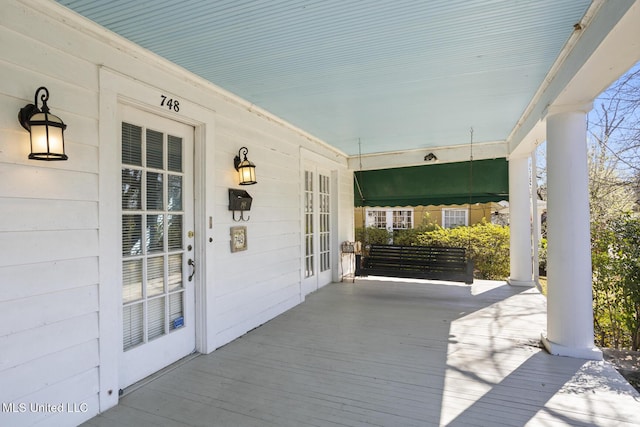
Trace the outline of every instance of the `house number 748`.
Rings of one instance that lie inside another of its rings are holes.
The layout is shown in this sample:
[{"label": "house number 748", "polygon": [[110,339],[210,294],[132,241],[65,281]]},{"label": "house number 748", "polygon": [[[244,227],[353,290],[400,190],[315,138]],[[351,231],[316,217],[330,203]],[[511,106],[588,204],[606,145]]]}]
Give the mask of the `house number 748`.
[{"label": "house number 748", "polygon": [[167,96],[163,95],[161,95],[161,101],[160,106],[165,107],[176,112],[179,112],[179,101],[172,98],[167,98]]}]

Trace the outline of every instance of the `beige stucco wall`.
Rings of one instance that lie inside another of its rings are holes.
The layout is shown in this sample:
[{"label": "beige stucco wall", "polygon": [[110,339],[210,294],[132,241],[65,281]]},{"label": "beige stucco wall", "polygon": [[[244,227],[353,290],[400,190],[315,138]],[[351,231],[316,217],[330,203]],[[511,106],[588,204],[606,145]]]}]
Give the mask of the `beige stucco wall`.
[{"label": "beige stucco wall", "polygon": [[[428,221],[437,225],[442,226],[442,213],[443,209],[469,209],[469,204],[462,205],[446,205],[428,206],[406,207],[397,207],[396,210],[413,209],[414,213],[414,228],[424,224]],[[483,218],[490,222],[492,213],[501,208],[497,203],[486,203],[482,204],[473,204],[470,211],[469,220],[470,225],[476,224],[482,222]],[[354,211],[354,223],[356,228],[362,228],[364,223],[364,213],[367,208],[357,207]]]}]

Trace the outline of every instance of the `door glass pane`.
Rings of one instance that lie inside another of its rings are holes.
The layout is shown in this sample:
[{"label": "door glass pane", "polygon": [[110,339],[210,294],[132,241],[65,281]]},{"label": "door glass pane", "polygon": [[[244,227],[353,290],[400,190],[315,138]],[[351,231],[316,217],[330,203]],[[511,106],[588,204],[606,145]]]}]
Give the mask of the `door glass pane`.
[{"label": "door glass pane", "polygon": [[169,298],[170,303],[169,312],[169,326],[171,330],[179,328],[183,326],[184,322],[183,298],[184,292],[179,292],[170,295]]},{"label": "door glass pane", "polygon": [[182,176],[176,175],[168,175],[168,210],[173,211],[178,211],[182,210]]},{"label": "door glass pane", "polygon": [[168,161],[168,170],[175,172],[182,172],[182,138],[177,137],[169,135],[168,138],[168,152],[169,156]]},{"label": "door glass pane", "polygon": [[183,248],[182,239],[183,234],[182,215],[168,214],[168,250],[175,250]]},{"label": "door glass pane", "polygon": [[146,234],[146,243],[147,253],[160,252],[164,250],[164,215],[147,215]]},{"label": "door glass pane", "polygon": [[319,232],[320,254],[320,271],[326,271],[330,269],[330,197],[330,176],[319,175],[319,203],[320,227]]},{"label": "door glass pane", "polygon": [[307,236],[306,240],[306,244],[307,252],[312,254],[307,256],[306,257],[306,272],[305,270],[306,276],[304,277],[310,277],[314,275],[314,258],[312,252],[313,254],[313,236]]},{"label": "door glass pane", "polygon": [[142,165],[142,128],[138,126],[126,123],[122,123],[122,163],[124,164],[140,166]]},{"label": "door glass pane", "polygon": [[148,340],[151,340],[165,333],[165,321],[166,317],[165,308],[165,296],[148,300]]},{"label": "door glass pane", "polygon": [[147,142],[146,149],[147,153],[146,158],[147,162],[146,166],[149,168],[162,169],[164,168],[163,143],[164,136],[163,133],[155,131],[148,129],[146,134],[147,138]]},{"label": "door glass pane", "polygon": [[143,261],[140,259],[123,262],[123,302],[126,303],[141,299],[143,297],[142,290],[142,267]]},{"label": "door glass pane", "polygon": [[313,185],[313,181],[314,173],[310,171],[305,171],[305,187],[304,191],[305,225],[305,277],[310,277],[315,274],[314,265],[314,247],[313,243],[314,223]]},{"label": "door glass pane", "polygon": [[168,291],[172,292],[181,288],[182,288],[182,262],[183,254],[176,254],[174,255],[169,255],[168,259],[169,263],[168,282]]},{"label": "door glass pane", "polygon": [[123,307],[123,349],[126,350],[143,342],[144,337],[143,320],[143,302]]},{"label": "door glass pane", "polygon": [[164,293],[164,259],[163,255],[158,257],[147,258],[147,297],[154,296],[159,294]]},{"label": "door glass pane", "polygon": [[142,209],[142,204],[141,199],[142,195],[142,191],[141,187],[142,183],[142,171],[137,169],[122,168],[122,210],[138,210]]},{"label": "door glass pane", "polygon": [[138,255],[142,253],[141,241],[142,237],[142,215],[123,215],[122,220],[122,255]]},{"label": "door glass pane", "polygon": [[146,192],[147,206],[147,210],[163,210],[164,204],[164,189],[163,182],[164,178],[163,173],[147,172],[147,182],[146,186],[147,194]]}]

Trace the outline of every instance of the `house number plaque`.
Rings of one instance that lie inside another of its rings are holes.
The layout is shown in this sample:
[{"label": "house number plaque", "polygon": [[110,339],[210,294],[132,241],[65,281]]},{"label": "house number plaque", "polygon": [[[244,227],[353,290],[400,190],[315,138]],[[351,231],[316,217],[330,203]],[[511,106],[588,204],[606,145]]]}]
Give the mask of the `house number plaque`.
[{"label": "house number plaque", "polygon": [[179,100],[173,98],[169,98],[165,95],[161,95],[161,99],[160,106],[176,112],[179,112],[180,106]]}]

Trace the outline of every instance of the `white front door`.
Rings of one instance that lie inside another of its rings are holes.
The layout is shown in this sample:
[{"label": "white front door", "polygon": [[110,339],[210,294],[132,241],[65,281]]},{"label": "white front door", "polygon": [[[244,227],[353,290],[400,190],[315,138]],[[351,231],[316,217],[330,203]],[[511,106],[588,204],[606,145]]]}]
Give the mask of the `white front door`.
[{"label": "white front door", "polygon": [[332,193],[331,172],[309,164],[305,164],[303,174],[303,239],[303,263],[302,294],[306,295],[331,282],[332,278],[331,266],[332,262],[331,244],[332,226]]},{"label": "white front door", "polygon": [[120,388],[124,388],[193,352],[195,348],[194,273],[197,261],[194,257],[194,180],[193,176],[194,131],[192,127],[129,107],[121,106],[121,147],[122,157],[121,174],[122,250],[122,350],[119,365]]}]

